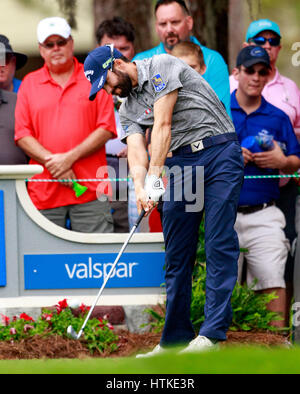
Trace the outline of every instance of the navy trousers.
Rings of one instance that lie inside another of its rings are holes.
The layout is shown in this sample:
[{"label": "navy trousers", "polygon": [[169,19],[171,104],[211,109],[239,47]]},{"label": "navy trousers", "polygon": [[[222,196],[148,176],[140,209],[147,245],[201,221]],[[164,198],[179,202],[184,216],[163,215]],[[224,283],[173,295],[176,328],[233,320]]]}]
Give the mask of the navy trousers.
[{"label": "navy trousers", "polygon": [[[238,238],[234,228],[241,186],[243,182],[244,168],[241,150],[239,143],[235,141],[229,141],[194,153],[177,155],[167,159],[166,165],[171,169],[177,166],[184,172],[184,167],[191,167],[194,175],[192,181],[194,193],[196,191],[195,166],[204,166],[204,197],[206,268],[207,272],[206,287],[205,320],[200,329],[200,334],[213,339],[226,340],[226,333],[232,320],[231,295],[237,279],[237,263],[239,255],[239,247]],[[167,298],[166,309],[166,319],[161,341],[162,346],[188,343],[196,336],[190,318],[190,310],[192,279],[192,273],[197,250],[199,227],[201,222],[203,211],[193,212],[187,212],[187,203],[182,192],[182,201],[175,201],[179,197],[174,198],[174,190],[183,177],[175,175],[169,179],[167,193],[170,197],[163,205],[163,229],[166,252],[166,274],[165,278]]]}]

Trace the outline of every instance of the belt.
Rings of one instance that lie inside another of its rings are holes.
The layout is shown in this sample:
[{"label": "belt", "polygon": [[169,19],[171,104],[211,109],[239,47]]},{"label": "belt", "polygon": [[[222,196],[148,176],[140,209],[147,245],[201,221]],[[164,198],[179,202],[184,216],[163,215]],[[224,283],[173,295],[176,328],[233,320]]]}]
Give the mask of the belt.
[{"label": "belt", "polygon": [[271,201],[271,202],[255,205],[250,206],[239,206],[237,210],[237,212],[244,214],[250,214],[261,210],[271,206],[275,205],[275,201]]},{"label": "belt", "polygon": [[212,146],[224,143],[228,141],[238,141],[237,134],[234,132],[230,133],[227,133],[209,137],[204,137],[206,138],[196,141],[195,141],[190,144],[180,147],[176,149],[172,152],[173,156],[175,155],[186,154],[195,153],[208,148],[212,147]]}]

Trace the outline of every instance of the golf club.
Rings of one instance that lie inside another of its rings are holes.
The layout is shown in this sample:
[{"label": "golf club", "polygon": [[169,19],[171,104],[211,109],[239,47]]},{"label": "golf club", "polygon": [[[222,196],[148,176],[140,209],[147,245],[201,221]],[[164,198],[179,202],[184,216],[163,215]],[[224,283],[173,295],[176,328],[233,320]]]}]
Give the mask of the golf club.
[{"label": "golf club", "polygon": [[99,299],[105,287],[107,282],[112,274],[121,256],[128,244],[131,238],[141,221],[145,214],[145,210],[143,209],[138,218],[136,223],[135,224],[132,228],[128,236],[112,266],[108,274],[104,280],[102,286],[99,291],[98,295],[89,311],[89,312],[78,334],[76,332],[72,326],[68,326],[67,330],[67,334],[73,338],[78,340],[81,336],[86,325]]}]

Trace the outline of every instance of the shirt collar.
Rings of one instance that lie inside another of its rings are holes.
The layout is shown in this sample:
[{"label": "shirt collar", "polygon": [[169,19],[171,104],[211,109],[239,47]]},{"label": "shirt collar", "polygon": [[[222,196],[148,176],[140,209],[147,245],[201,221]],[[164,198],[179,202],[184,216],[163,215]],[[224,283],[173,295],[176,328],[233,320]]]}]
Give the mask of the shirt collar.
[{"label": "shirt collar", "polygon": [[[234,90],[234,91],[231,95],[231,109],[236,110],[244,111],[240,106],[236,98],[236,91],[238,90]],[[263,96],[261,96],[261,104],[259,108],[255,111],[253,112],[258,113],[268,114],[269,112],[267,108],[267,102]],[[249,115],[251,115],[250,113]]]},{"label": "shirt collar", "polygon": [[134,61],[135,65],[136,64],[138,75],[138,86],[135,88],[137,92],[141,92],[144,84],[148,81],[148,78],[146,72],[145,67],[143,67],[143,61]]},{"label": "shirt collar", "polygon": [[[46,64],[44,64],[44,66],[42,68],[42,75],[40,81],[41,84],[53,81],[48,68]],[[73,76],[77,76],[79,67],[79,63],[75,56],[74,58],[73,56],[74,65],[74,69],[71,78],[73,78]]]},{"label": "shirt collar", "polygon": [[274,79],[269,82],[268,82],[266,86],[269,86],[275,84],[283,84],[283,81],[279,72],[277,68],[276,68]]}]

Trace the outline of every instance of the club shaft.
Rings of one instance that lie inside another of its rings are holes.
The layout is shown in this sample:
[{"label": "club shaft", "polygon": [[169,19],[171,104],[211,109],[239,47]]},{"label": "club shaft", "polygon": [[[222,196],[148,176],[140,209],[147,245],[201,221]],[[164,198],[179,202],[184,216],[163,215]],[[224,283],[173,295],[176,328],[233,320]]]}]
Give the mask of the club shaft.
[{"label": "club shaft", "polygon": [[134,226],[132,228],[126,240],[121,249],[112,266],[108,274],[104,279],[103,283],[93,304],[91,307],[87,316],[77,336],[77,340],[78,339],[80,338],[87,323],[103,291],[117,264],[120,258],[127,246],[131,238],[143,217],[145,213],[145,211],[143,210]]}]

